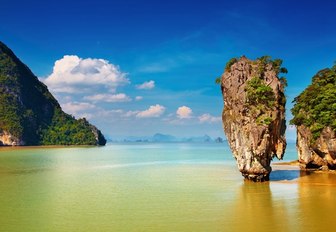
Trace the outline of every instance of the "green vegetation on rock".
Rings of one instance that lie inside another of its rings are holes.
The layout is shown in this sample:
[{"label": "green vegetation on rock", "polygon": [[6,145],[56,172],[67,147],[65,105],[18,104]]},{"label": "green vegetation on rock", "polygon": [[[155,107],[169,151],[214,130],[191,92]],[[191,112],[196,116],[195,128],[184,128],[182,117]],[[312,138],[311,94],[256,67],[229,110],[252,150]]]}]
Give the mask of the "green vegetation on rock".
[{"label": "green vegetation on rock", "polygon": [[217,77],[215,80],[215,83],[219,85],[221,84],[221,77]]},{"label": "green vegetation on rock", "polygon": [[246,105],[249,109],[249,112],[256,117],[256,123],[259,125],[268,125],[272,123],[273,119],[271,113],[273,108],[276,107],[283,108],[286,102],[286,98],[283,93],[284,89],[287,85],[287,81],[285,77],[279,78],[281,85],[281,89],[279,99],[277,100],[274,93],[272,88],[266,83],[265,78],[265,74],[267,70],[273,70],[277,76],[281,73],[288,73],[287,68],[281,67],[282,63],[282,59],[276,59],[272,60],[270,56],[263,56],[259,58],[253,64],[257,66],[256,76],[249,80],[246,85],[245,89],[246,93]]},{"label": "green vegetation on rock", "polygon": [[275,95],[271,87],[266,85],[264,80],[263,80],[258,77],[253,78],[247,82],[246,88],[247,94],[247,104],[250,105],[257,106],[261,106],[269,108],[273,107],[275,103]]},{"label": "green vegetation on rock", "polygon": [[92,127],[85,118],[77,120],[69,115],[65,114],[59,109],[57,109],[53,117],[50,125],[47,129],[42,132],[42,144],[47,145],[59,144],[60,145],[96,145],[96,140],[94,135],[92,132]]},{"label": "green vegetation on rock", "polygon": [[247,82],[246,89],[247,95],[246,93],[247,99],[246,104],[250,109],[251,113],[256,116],[256,123],[259,125],[268,125],[272,122],[272,118],[269,114],[268,112],[275,106],[275,95],[271,87],[267,86],[263,80],[258,77],[253,78]]},{"label": "green vegetation on rock", "polygon": [[230,71],[231,66],[238,61],[238,59],[234,57],[235,58],[232,58],[227,62],[225,67],[225,71]]},{"label": "green vegetation on rock", "polygon": [[329,127],[336,131],[336,64],[331,68],[327,68],[320,71],[312,78],[312,84],[307,87],[301,94],[294,99],[293,103],[295,103],[292,109],[293,118],[290,123],[298,126],[303,125],[310,129],[313,135],[313,139],[315,140],[319,137],[321,133],[324,128]]},{"label": "green vegetation on rock", "polygon": [[257,58],[256,62],[258,65],[259,71],[261,75],[264,73],[267,65],[271,65],[272,68],[276,73],[278,75],[281,73],[287,74],[288,72],[288,70],[284,67],[282,67],[282,65],[283,61],[280,59],[276,59],[272,60],[270,56],[261,56],[263,57]]},{"label": "green vegetation on rock", "polygon": [[32,73],[28,67],[21,62],[7,46],[0,42],[0,135],[5,131],[26,145],[103,145],[107,142],[99,130],[90,124],[84,119],[76,120],[71,116],[63,112],[57,100],[53,97],[44,84],[40,82],[36,76]]}]

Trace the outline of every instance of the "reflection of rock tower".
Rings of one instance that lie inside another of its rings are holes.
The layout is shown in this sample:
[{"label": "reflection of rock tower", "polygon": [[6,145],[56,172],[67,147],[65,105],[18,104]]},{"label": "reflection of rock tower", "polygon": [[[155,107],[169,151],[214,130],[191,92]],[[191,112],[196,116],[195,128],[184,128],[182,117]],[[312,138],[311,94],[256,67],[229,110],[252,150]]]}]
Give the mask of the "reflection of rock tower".
[{"label": "reflection of rock tower", "polygon": [[282,159],[286,147],[286,143],[284,135],[286,126],[285,123],[285,106],[286,100],[284,94],[284,88],[286,83],[284,78],[279,79],[277,74],[287,72],[286,68],[281,68],[282,60],[270,60],[269,57],[262,57],[253,62],[244,56],[238,60],[234,58],[227,63],[221,82],[221,87],[224,100],[223,121],[224,130],[240,171],[245,178],[255,181],[264,181],[269,179],[269,175],[271,171],[270,163],[275,155],[278,159]]},{"label": "reflection of rock tower", "polygon": [[[273,231],[281,230],[285,231],[288,227],[286,222],[281,222],[281,229],[278,228],[277,218],[283,216],[279,212],[283,212],[283,208],[281,203],[276,205],[276,208],[273,204],[272,194],[269,183],[258,184],[254,184],[250,182],[243,182],[239,191],[237,193],[238,198],[239,196],[239,200],[235,201],[237,203],[232,207],[233,211],[233,214],[236,218],[238,214],[240,219],[244,219],[244,223],[236,223],[235,227],[235,231],[251,231],[251,227],[252,228],[258,227],[258,231],[264,231],[275,230]],[[234,221],[236,220],[232,219]]]}]

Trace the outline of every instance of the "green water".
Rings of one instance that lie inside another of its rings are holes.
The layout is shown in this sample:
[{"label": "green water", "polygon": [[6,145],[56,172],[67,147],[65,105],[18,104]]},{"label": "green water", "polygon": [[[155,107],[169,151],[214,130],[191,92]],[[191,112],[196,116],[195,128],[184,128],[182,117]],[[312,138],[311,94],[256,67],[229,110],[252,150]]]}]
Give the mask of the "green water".
[{"label": "green water", "polygon": [[122,145],[118,144],[99,148],[4,148],[0,149],[0,231],[334,231],[336,196],[336,174],[313,174],[301,173],[297,170],[283,170],[285,167],[275,167],[269,183],[257,183],[244,182],[236,168],[230,152],[226,145],[211,144],[207,145],[183,144],[140,144]]}]

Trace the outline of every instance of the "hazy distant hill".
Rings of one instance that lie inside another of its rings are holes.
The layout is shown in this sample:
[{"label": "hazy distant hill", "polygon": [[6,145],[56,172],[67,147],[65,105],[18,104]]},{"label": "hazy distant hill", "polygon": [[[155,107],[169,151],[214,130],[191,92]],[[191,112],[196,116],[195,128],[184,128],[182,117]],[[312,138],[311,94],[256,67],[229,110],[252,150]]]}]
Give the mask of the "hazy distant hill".
[{"label": "hazy distant hill", "polygon": [[214,141],[210,136],[206,135],[198,137],[194,137],[184,138],[183,141],[188,142],[214,142]]},{"label": "hazy distant hill", "polygon": [[180,138],[177,137],[172,135],[159,133],[157,133],[152,136],[131,136],[121,139],[114,140],[110,140],[110,142],[152,142],[163,143],[176,142],[197,143],[221,143],[225,140],[224,139],[219,137],[215,138],[211,138],[211,137],[207,135],[201,136],[188,137]]},{"label": "hazy distant hill", "polygon": [[156,142],[177,142],[178,140],[177,138],[171,135],[167,135],[159,133],[155,133],[157,134],[154,134],[151,140],[151,141]]}]

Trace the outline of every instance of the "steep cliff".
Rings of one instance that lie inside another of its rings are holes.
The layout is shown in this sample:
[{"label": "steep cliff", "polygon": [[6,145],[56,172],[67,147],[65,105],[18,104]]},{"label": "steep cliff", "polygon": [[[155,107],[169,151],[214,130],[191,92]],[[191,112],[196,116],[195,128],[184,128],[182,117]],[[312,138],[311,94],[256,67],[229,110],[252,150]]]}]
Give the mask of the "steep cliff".
[{"label": "steep cliff", "polygon": [[334,67],[321,70],[313,77],[312,82],[294,101],[295,104],[292,111],[294,117],[291,121],[292,124],[296,125],[297,131],[297,144],[300,166],[304,169],[321,169],[325,170],[332,169],[336,169],[336,65],[332,66]]},{"label": "steep cliff", "polygon": [[243,57],[239,59],[234,58],[229,61],[221,78],[221,86],[224,102],[224,109],[222,114],[224,131],[227,137],[230,146],[236,160],[239,170],[245,178],[255,181],[264,181],[269,179],[269,175],[271,171],[270,162],[275,157],[282,159],[286,146],[286,141],[284,135],[286,127],[285,122],[285,106],[286,100],[284,94],[284,89],[286,85],[286,78],[278,78],[279,73],[287,73],[286,69],[281,67],[282,61],[278,59],[272,60],[266,56],[253,61]]},{"label": "steep cliff", "polygon": [[74,144],[79,145],[104,145],[106,142],[103,135],[94,127],[85,120],[76,120],[71,116],[63,112],[58,102],[50,93],[45,85],[39,81],[26,65],[22,63],[8,47],[0,42],[0,145],[34,145],[55,144],[70,145]]}]

